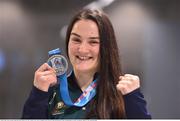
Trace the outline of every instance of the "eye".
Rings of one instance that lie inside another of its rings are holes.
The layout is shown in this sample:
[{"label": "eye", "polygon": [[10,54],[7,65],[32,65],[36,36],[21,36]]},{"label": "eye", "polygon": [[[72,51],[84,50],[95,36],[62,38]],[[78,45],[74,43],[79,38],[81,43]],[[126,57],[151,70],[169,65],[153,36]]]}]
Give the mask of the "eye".
[{"label": "eye", "polygon": [[80,39],[76,37],[72,37],[71,40],[73,43],[81,43],[81,40]]},{"label": "eye", "polygon": [[90,40],[89,43],[93,46],[98,45],[100,43],[99,40]]}]

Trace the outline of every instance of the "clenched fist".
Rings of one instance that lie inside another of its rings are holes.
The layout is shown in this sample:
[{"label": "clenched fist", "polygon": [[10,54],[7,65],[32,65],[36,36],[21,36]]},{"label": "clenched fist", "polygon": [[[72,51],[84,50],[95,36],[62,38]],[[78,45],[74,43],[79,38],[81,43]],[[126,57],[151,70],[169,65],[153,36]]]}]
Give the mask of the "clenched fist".
[{"label": "clenched fist", "polygon": [[121,91],[122,94],[125,95],[135,90],[136,88],[137,90],[140,86],[140,81],[138,76],[129,74],[125,74],[124,76],[120,76],[119,79],[119,81],[117,85],[116,86],[117,90]]},{"label": "clenched fist", "polygon": [[39,68],[35,73],[34,79],[34,83],[33,83],[35,87],[43,91],[48,92],[49,87],[56,84],[57,82],[56,74],[55,70],[46,63],[44,63],[44,64],[39,67]]}]

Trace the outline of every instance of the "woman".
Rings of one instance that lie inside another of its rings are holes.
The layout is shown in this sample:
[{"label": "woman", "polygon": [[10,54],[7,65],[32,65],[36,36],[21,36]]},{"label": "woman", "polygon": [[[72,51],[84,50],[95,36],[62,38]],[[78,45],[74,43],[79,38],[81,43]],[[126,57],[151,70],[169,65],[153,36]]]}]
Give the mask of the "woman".
[{"label": "woman", "polygon": [[80,107],[76,106],[69,106],[63,101],[61,93],[59,91],[60,86],[56,84],[57,80],[55,70],[46,63],[41,66],[35,73],[34,81],[34,85],[30,95],[24,106],[23,114],[23,118],[75,118],[79,119],[81,118],[108,119],[131,118],[151,118],[150,114],[148,114],[146,107],[146,102],[140,92],[139,76],[128,74],[122,74],[120,63],[119,60],[118,49],[114,32],[113,28],[106,14],[98,10],[94,10],[84,9],[74,16],[68,28],[66,36],[66,48],[67,54],[69,58],[73,68],[73,72],[68,78],[68,88],[70,96],[72,100],[77,100],[90,84],[94,82],[93,80],[97,80],[95,89],[96,93],[94,97],[86,104]]}]

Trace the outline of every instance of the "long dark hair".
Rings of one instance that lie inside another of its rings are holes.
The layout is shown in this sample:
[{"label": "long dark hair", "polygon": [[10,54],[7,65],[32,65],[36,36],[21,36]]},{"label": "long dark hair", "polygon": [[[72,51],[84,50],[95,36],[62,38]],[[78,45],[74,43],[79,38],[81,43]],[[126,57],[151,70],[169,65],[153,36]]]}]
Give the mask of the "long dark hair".
[{"label": "long dark hair", "polygon": [[120,62],[120,56],[119,58],[118,48],[113,28],[111,23],[107,16],[104,12],[97,10],[84,9],[75,15],[68,27],[66,37],[66,51],[68,56],[68,45],[70,36],[73,26],[78,20],[87,19],[94,21],[97,25],[99,30],[100,42],[100,64],[99,77],[97,89],[97,94],[90,107],[90,110],[87,115],[87,118],[91,118],[94,117],[103,119],[116,118],[125,118],[125,110],[123,98],[121,92],[116,89],[116,84],[118,83],[119,77],[122,73]]}]

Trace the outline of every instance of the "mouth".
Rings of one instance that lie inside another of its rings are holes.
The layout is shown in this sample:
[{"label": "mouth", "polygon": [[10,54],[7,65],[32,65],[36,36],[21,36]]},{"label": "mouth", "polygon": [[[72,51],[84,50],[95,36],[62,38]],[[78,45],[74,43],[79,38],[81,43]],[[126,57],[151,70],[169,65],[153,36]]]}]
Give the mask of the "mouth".
[{"label": "mouth", "polygon": [[82,56],[77,56],[75,57],[82,61],[86,61],[92,59],[92,57]]}]

